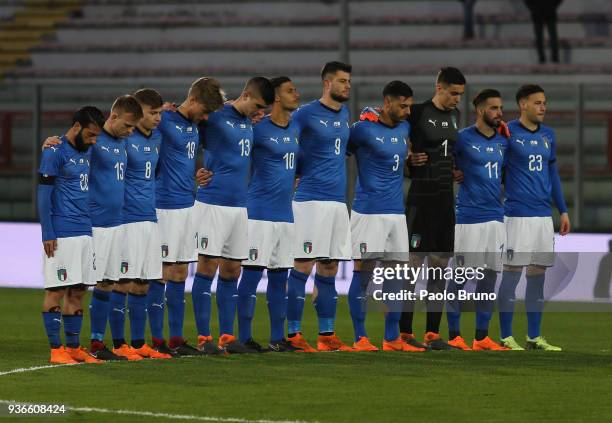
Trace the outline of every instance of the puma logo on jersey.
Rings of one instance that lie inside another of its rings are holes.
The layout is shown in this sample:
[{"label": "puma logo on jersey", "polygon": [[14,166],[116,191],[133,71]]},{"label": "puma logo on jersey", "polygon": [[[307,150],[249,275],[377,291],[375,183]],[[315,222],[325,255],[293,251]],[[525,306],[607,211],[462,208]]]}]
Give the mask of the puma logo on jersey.
[{"label": "puma logo on jersey", "polygon": [[101,149],[106,151],[110,153],[110,151],[109,147],[101,146]]},{"label": "puma logo on jersey", "polygon": [[523,140],[518,139],[514,140],[518,143],[519,143],[523,146],[524,146],[524,142],[526,141]]},{"label": "puma logo on jersey", "polygon": [[70,161],[68,162],[74,163],[72,164],[77,165],[77,162],[73,159],[72,158],[68,160]]},{"label": "puma logo on jersey", "polygon": [[435,128],[437,120],[435,120],[429,119],[428,122],[431,123]]},{"label": "puma logo on jersey", "polygon": [[376,137],[376,140],[382,142],[380,143],[384,143],[384,137]]},{"label": "puma logo on jersey", "polygon": [[320,120],[320,123],[326,127],[328,126],[328,121],[326,121]]},{"label": "puma logo on jersey", "polygon": [[274,138],[271,137],[269,138],[271,142],[272,141],[278,144],[279,142],[278,138]]},{"label": "puma logo on jersey", "polygon": [[50,147],[54,153],[57,149],[57,148],[53,146],[50,146]]},{"label": "puma logo on jersey", "polygon": [[138,153],[139,149],[139,146],[134,144],[131,144],[131,145]]},{"label": "puma logo on jersey", "polygon": [[175,125],[176,129],[180,131],[182,133],[184,128],[178,125]]},{"label": "puma logo on jersey", "polygon": [[233,128],[234,128],[234,123],[229,121],[226,121],[226,124]]},{"label": "puma logo on jersey", "polygon": [[480,146],[472,145],[471,147],[476,150],[480,153],[480,148],[481,148]]}]

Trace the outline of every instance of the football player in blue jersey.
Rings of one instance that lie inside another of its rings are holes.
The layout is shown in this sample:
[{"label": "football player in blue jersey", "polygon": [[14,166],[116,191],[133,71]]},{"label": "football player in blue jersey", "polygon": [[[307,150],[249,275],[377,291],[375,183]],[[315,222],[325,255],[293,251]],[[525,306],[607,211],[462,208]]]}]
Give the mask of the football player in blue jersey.
[{"label": "football player in blue jersey", "polygon": [[288,280],[288,304],[287,309],[288,339],[295,347],[308,351],[315,351],[306,341],[301,332],[301,323],[305,298],[305,284],[316,262],[315,293],[314,305],[317,312],[319,327],[317,349],[323,351],[352,351],[351,347],[344,344],[334,333],[337,299],[335,280],[338,269],[338,260],[351,260],[350,224],[346,201],[346,151],[350,132],[348,107],[344,103],[349,100],[351,84],[351,65],[339,62],[328,62],[323,68],[321,74],[323,93],[321,98],[302,106],[294,112],[292,118],[298,125],[300,132],[300,149],[297,172],[300,178],[293,202],[295,237],[295,263]]},{"label": "football player in blue jersey", "polygon": [[[159,236],[155,206],[155,171],[158,162],[161,133],[156,129],[160,122],[163,100],[157,91],[145,88],[137,91],[133,95],[142,107],[143,117],[138,123],[134,132],[126,140],[126,146],[128,159],[125,174],[125,195],[123,209],[123,241],[121,255],[121,265],[124,270],[116,290],[123,292],[128,289],[128,305],[131,339],[131,346],[137,354],[145,358],[171,358],[170,352],[164,353],[155,350],[145,343],[144,339],[147,313],[147,308],[163,308],[163,302],[146,304],[149,280],[159,280],[162,276],[162,267]],[[158,319],[151,322],[152,333],[163,331],[163,320]]]},{"label": "football player in blue jersey", "polygon": [[198,249],[199,259],[192,292],[198,335],[198,343],[201,349],[214,342],[210,332],[211,298],[210,294],[212,280],[219,269],[216,297],[219,316],[220,337],[217,345],[228,353],[256,352],[237,340],[233,334],[237,300],[237,285],[241,269],[241,262],[249,257],[248,238],[247,195],[251,153],[253,146],[253,132],[251,117],[273,103],[275,98],[274,88],[268,79],[261,77],[254,77],[247,82],[239,98],[226,104],[218,111],[213,113],[200,126],[200,141],[204,148],[205,168],[214,174],[209,186],[198,188],[194,210],[199,242]]},{"label": "football player in blue jersey", "polygon": [[[90,212],[89,184],[91,149],[104,124],[104,114],[94,107],[88,106],[80,109],[74,114],[72,126],[62,138],[62,144],[49,146],[43,150],[39,171],[40,176],[37,197],[42,231],[44,284],[45,290],[42,315],[45,328],[51,348],[50,363],[55,364],[73,364],[79,362],[100,362],[80,346],[79,340],[83,317],[82,300],[88,287],[95,284],[95,269]],[[63,320],[66,348],[62,345],[60,331]],[[59,305],[63,297],[64,303]]]},{"label": "football player in blue jersey", "polygon": [[293,267],[293,221],[292,202],[295,173],[299,144],[299,133],[296,123],[291,120],[291,113],[299,106],[299,95],[293,82],[286,76],[270,79],[275,91],[275,98],[271,113],[254,126],[251,165],[251,179],[247,196],[249,256],[247,260],[243,261],[243,270],[238,289],[238,307],[239,341],[248,347],[262,352],[263,348],[252,339],[251,330],[255,307],[257,286],[265,268],[268,276],[267,297],[271,330],[269,346],[272,351],[284,352],[297,350],[285,339],[286,295],[286,286],[289,268]]},{"label": "football player in blue jersey", "polygon": [[[205,352],[187,344],[183,336],[185,282],[188,272],[188,264],[197,260],[197,234],[192,215],[195,195],[195,178],[210,177],[210,172],[201,169],[196,172],[196,164],[199,141],[198,123],[223,105],[223,94],[218,81],[213,78],[202,77],[192,83],[185,101],[175,110],[164,110],[158,129],[162,136],[158,167],[156,174],[156,203],[158,224],[161,241],[161,255],[163,263],[163,280],[151,282],[148,294],[149,318],[156,330],[152,330],[153,347],[159,351],[166,352],[170,349],[173,355],[184,356],[221,353],[212,343],[205,344]],[[169,340],[167,346],[163,336],[163,309],[152,305],[164,303],[164,294],[168,311]]]},{"label": "football player in blue jersey", "polygon": [[502,345],[515,350],[523,349],[513,337],[512,324],[516,286],[519,282],[523,268],[527,266],[526,275],[527,283],[525,301],[527,311],[528,331],[526,348],[560,352],[559,347],[549,344],[541,334],[541,326],[544,298],[545,269],[554,265],[554,231],[551,207],[552,199],[560,213],[560,236],[570,232],[570,223],[556,162],[556,137],[553,130],[543,124],[547,107],[544,89],[537,85],[524,85],[518,91],[515,97],[520,109],[520,118],[507,124],[511,134],[506,155],[505,192],[505,218],[506,238],[503,275],[498,298]]},{"label": "football player in blue jersey", "polygon": [[493,342],[487,334],[495,303],[490,297],[494,293],[497,275],[502,269],[502,254],[504,246],[505,232],[503,221],[502,184],[502,172],[508,139],[497,132],[502,120],[502,100],[499,91],[492,89],[484,89],[475,96],[473,103],[477,118],[475,124],[460,131],[454,151],[456,166],[463,174],[456,202],[456,218],[454,248],[456,266],[475,269],[482,268],[482,278],[476,279],[476,293],[489,296],[482,299],[476,299],[476,334],[471,348],[467,345],[460,332],[460,303],[456,298],[458,291],[463,289],[464,282],[449,280],[447,292],[455,294],[455,299],[447,302],[447,315],[450,343],[464,350],[501,350],[508,349]]},{"label": "football player in blue jersey", "polygon": [[[392,81],[383,88],[383,106],[379,114],[373,119],[364,119],[352,125],[348,149],[356,156],[358,177],[350,220],[351,224],[352,254],[354,261],[354,271],[348,295],[349,307],[355,334],[354,348],[359,351],[378,351],[377,347],[370,342],[365,329],[365,310],[366,288],[372,272],[369,260],[402,261],[407,262],[409,248],[403,195],[404,167],[409,148],[408,141],[411,125],[406,121],[413,101],[413,91],[406,83],[399,81]],[[402,341],[399,331],[399,321],[402,310],[394,310],[392,305],[385,314],[385,332],[383,344],[383,351],[425,351],[425,349],[414,347]]]}]

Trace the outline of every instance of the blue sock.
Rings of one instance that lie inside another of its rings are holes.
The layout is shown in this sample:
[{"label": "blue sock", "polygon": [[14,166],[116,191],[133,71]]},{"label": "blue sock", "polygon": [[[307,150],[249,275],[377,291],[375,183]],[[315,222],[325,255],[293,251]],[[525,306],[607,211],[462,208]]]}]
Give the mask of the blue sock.
[{"label": "blue sock", "polygon": [[359,337],[367,337],[365,326],[366,312],[365,304],[366,294],[362,284],[362,278],[366,278],[366,273],[364,272],[354,270],[348,293],[348,298],[349,308],[354,330],[355,342],[359,341]]},{"label": "blue sock", "polygon": [[500,325],[500,335],[502,339],[512,336],[512,325],[514,310],[516,288],[520,280],[521,272],[503,271],[502,278],[498,294],[498,301]]},{"label": "blue sock", "polygon": [[61,312],[43,312],[42,315],[45,329],[49,342],[51,348],[57,348],[62,345],[61,340],[60,334],[61,324]]},{"label": "blue sock", "polygon": [[212,278],[200,273],[196,273],[194,279],[192,290],[192,300],[196,324],[198,335],[205,336],[210,336],[211,302],[211,292]]},{"label": "blue sock", "polygon": [[527,312],[528,334],[529,338],[533,339],[541,335],[541,326],[544,302],[544,288],[545,274],[538,274],[540,275],[526,276],[527,282],[525,300],[525,304]]},{"label": "blue sock", "polygon": [[337,292],[335,288],[335,276],[330,277],[326,277],[316,274],[315,277],[315,285],[317,289],[317,296],[314,305],[317,313],[319,328],[319,334],[329,334],[334,332],[334,328],[337,302]]},{"label": "blue sock", "polygon": [[252,338],[252,322],[254,315],[256,303],[256,290],[263,274],[263,269],[243,268],[241,279],[237,289],[238,295],[237,309],[238,313],[239,339],[243,343]]},{"label": "blue sock", "polygon": [[147,311],[146,308],[146,304],[147,294],[138,294],[128,293],[128,304],[131,340],[132,347],[137,348],[142,347],[144,343],[146,320]]},{"label": "blue sock", "polygon": [[114,340],[121,341],[125,341],[125,328],[126,294],[116,291],[112,291],[110,298],[111,302],[111,311],[109,315],[109,320],[112,338]]},{"label": "blue sock", "polygon": [[78,348],[80,345],[80,334],[82,326],[83,317],[82,310],[78,314],[70,315],[62,315],[66,345],[67,347],[74,348]]},{"label": "blue sock", "polygon": [[385,320],[384,339],[387,341],[393,341],[399,338],[400,334],[399,329],[399,323],[401,316],[401,312],[393,311],[388,311],[385,315]]},{"label": "blue sock", "polygon": [[449,341],[460,335],[460,329],[461,307],[459,300],[457,299],[459,291],[464,289],[464,284],[458,284],[453,280],[449,280],[447,287],[447,294],[455,294],[455,299],[451,300],[447,300],[446,305],[446,313],[448,325],[449,335]]},{"label": "blue sock", "polygon": [[184,299],[185,285],[184,281],[178,282],[168,280],[166,284],[166,303],[168,310],[169,338],[183,338],[183,327],[184,319],[185,301]]},{"label": "blue sock", "polygon": [[93,289],[93,294],[89,308],[90,312],[91,339],[103,342],[105,335],[105,331],[109,317],[110,307],[110,293],[96,288]]},{"label": "blue sock", "polygon": [[164,310],[165,302],[164,298],[165,290],[165,285],[163,282],[155,280],[149,280],[149,289],[147,293],[146,303],[152,340],[160,342],[164,339],[163,331],[164,321]]},{"label": "blue sock", "polygon": [[294,269],[290,271],[287,284],[287,318],[288,334],[292,335],[301,331],[301,324],[305,300],[305,285],[308,279],[309,275],[295,270]]},{"label": "blue sock", "polygon": [[[489,323],[492,317],[494,306],[494,301],[485,300],[476,301],[476,340],[481,340],[488,336]],[[476,294],[490,294],[494,293],[497,275],[494,271],[490,271],[485,270],[483,279],[477,281],[476,288]]]},{"label": "blue sock", "polygon": [[268,278],[268,283],[266,295],[267,303],[269,312],[270,326],[270,341],[277,341],[285,338],[284,325],[287,312],[287,282],[288,274],[287,270],[268,270],[267,274]]},{"label": "blue sock", "polygon": [[216,298],[217,296],[217,301],[220,335],[228,334],[229,335],[233,335],[234,323],[236,311],[237,299],[238,295],[237,290],[237,285],[238,281],[236,279],[228,280],[219,277],[218,280]]}]

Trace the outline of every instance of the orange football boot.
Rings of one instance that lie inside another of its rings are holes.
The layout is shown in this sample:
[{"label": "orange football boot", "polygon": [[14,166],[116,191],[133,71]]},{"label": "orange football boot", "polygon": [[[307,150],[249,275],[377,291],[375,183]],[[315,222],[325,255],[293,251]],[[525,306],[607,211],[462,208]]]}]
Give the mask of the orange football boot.
[{"label": "orange football boot", "polygon": [[375,346],[371,343],[367,337],[361,336],[358,341],[353,343],[353,349],[360,352],[372,352],[379,351],[379,348]]},{"label": "orange football boot", "polygon": [[419,348],[406,343],[404,339],[403,340],[401,336],[395,340],[389,341],[383,340],[383,351],[392,351],[413,352],[425,352],[427,348]]},{"label": "orange football boot", "polygon": [[121,347],[117,348],[113,348],[112,352],[116,355],[126,357],[128,361],[138,361],[143,359],[144,358],[137,353],[136,354],[136,350],[127,344],[123,344]]},{"label": "orange football boot", "polygon": [[494,342],[491,338],[488,336],[478,342],[475,338],[472,346],[472,350],[477,351],[483,351],[487,350],[496,351],[506,351],[511,349],[506,347],[505,347]]},{"label": "orange football boot", "polygon": [[49,362],[52,364],[77,364],[78,362],[71,357],[68,353],[63,346],[56,348],[52,348],[50,351],[50,358]]},{"label": "orange football boot", "polygon": [[457,336],[453,339],[448,341],[448,344],[464,351],[470,351],[472,350],[461,336]]},{"label": "orange football boot", "polygon": [[86,348],[79,346],[81,347],[74,348],[66,347],[65,350],[74,360],[78,362],[93,363],[101,363],[104,361],[99,360],[94,357],[90,355]]},{"label": "orange football boot", "polygon": [[295,352],[317,353],[317,350],[308,344],[306,340],[300,332],[292,337],[288,337],[287,339],[291,344],[294,347],[300,350]]},{"label": "orange football boot", "polygon": [[142,347],[138,349],[134,348],[134,352],[144,358],[159,359],[169,359],[173,357],[170,354],[162,353],[155,350],[145,343]]},{"label": "orange football boot", "polygon": [[344,351],[348,352],[355,351],[352,347],[345,345],[335,334],[329,335],[319,335],[317,339],[317,351]]}]

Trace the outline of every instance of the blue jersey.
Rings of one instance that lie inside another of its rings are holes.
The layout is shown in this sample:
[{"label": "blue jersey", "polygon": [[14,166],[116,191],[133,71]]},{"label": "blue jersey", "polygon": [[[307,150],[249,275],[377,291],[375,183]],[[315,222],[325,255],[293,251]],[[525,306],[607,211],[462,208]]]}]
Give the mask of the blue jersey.
[{"label": "blue jersey", "polygon": [[195,173],[196,159],[199,141],[197,125],[183,116],[180,112],[164,111],[158,129],[162,136],[159,158],[159,164],[156,174],[156,207],[162,209],[178,209],[192,207],[194,203],[195,193]]},{"label": "blue jersey", "polygon": [[511,136],[508,146],[506,161],[505,188],[506,192],[505,215],[515,217],[540,217],[551,216],[551,201],[553,197],[560,212],[566,212],[567,208],[564,201],[556,164],[556,140],[554,132],[551,128],[541,125],[534,131],[525,128],[517,119],[508,123]]},{"label": "blue jersey", "polygon": [[494,221],[503,222],[504,210],[502,199],[502,173],[508,140],[496,132],[490,138],[484,135],[474,125],[460,131],[458,140],[454,147],[455,163],[458,169],[462,171],[464,176],[459,188],[456,204],[456,218],[458,224],[470,224]]},{"label": "blue jersey", "polygon": [[86,152],[79,152],[72,146],[66,138],[62,136],[62,144],[43,149],[39,171],[44,176],[54,176],[55,180],[51,200],[51,220],[56,237],[70,237],[92,234],[89,212],[89,193],[88,182],[90,167],[91,148]]},{"label": "blue jersey", "polygon": [[292,203],[293,187],[295,175],[295,166],[299,148],[298,142],[299,132],[296,124],[292,120],[285,128],[277,125],[267,116],[253,128],[254,140],[253,144],[251,182],[248,189],[247,204],[249,219],[279,222],[293,222]]},{"label": "blue jersey", "polygon": [[405,121],[393,127],[388,126],[381,122],[361,121],[353,125],[350,133],[349,150],[355,152],[358,170],[358,178],[352,210],[362,214],[403,214],[405,210],[403,199],[403,172],[404,164],[408,151],[408,139],[410,131],[410,124]]},{"label": "blue jersey", "polygon": [[336,111],[322,104],[318,99],[301,107],[294,112],[292,118],[297,123],[300,130],[300,150],[297,173],[301,176],[295,196],[295,201],[332,201],[345,202],[346,194],[346,171],[345,156],[350,133],[348,108],[343,105],[340,110]]},{"label": "blue jersey", "polygon": [[161,140],[161,133],[155,128],[148,137],[137,128],[131,136],[125,140],[128,158],[125,180],[125,194],[123,216],[124,223],[147,221],[157,222],[155,206],[155,170],[157,165]]},{"label": "blue jersey", "polygon": [[253,129],[250,119],[236,110],[230,103],[219,110],[209,115],[208,121],[202,123],[200,129],[201,139],[204,149],[205,168],[213,172],[213,176],[208,186],[198,188],[197,201],[214,205],[234,207],[246,207],[250,159],[251,152],[253,145]]},{"label": "blue jersey", "polygon": [[90,201],[92,225],[96,227],[113,227],[123,223],[122,212],[124,201],[124,178],[127,165],[127,155],[125,147],[125,139],[118,139],[103,130],[97,138],[96,144],[91,147],[91,169],[89,181],[90,189]]}]

